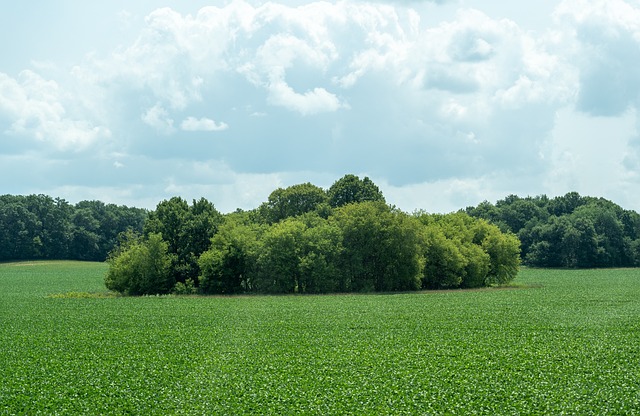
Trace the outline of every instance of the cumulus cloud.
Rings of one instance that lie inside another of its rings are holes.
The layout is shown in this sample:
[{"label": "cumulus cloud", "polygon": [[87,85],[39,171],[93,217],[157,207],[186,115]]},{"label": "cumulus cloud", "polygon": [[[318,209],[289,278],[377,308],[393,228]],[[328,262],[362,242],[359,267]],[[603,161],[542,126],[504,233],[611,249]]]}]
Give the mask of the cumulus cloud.
[{"label": "cumulus cloud", "polygon": [[221,122],[219,123],[211,119],[204,117],[199,119],[190,116],[183,120],[181,124],[181,129],[185,131],[220,131],[227,130],[229,127],[227,123]]},{"label": "cumulus cloud", "polygon": [[18,80],[0,72],[0,114],[12,121],[7,133],[33,138],[39,141],[48,143],[61,150],[82,150],[99,139],[109,137],[111,133],[108,127],[94,124],[91,120],[80,118],[85,114],[78,114],[78,119],[68,112],[66,102],[72,100],[57,82],[45,79],[33,71],[27,70],[21,72]]},{"label": "cumulus cloud", "polygon": [[153,128],[157,131],[163,134],[169,134],[175,131],[173,124],[174,120],[170,118],[168,112],[160,103],[156,103],[153,107],[147,109],[141,117],[142,121],[149,126]]},{"label": "cumulus cloud", "polygon": [[592,115],[609,116],[619,115],[626,111],[630,105],[637,105],[640,94],[640,72],[630,69],[636,67],[640,59],[640,8],[630,2],[619,0],[599,0],[595,1],[575,0],[564,0],[555,11],[555,17],[559,22],[573,29],[568,35],[573,37],[574,47],[571,51],[571,58],[579,65],[580,81],[580,89],[577,104],[579,109]]},{"label": "cumulus cloud", "polygon": [[[435,180],[450,175],[466,176],[489,170],[531,167],[529,174],[540,168],[539,148],[552,128],[554,107],[566,104],[575,92],[572,68],[547,49],[546,39],[534,36],[510,20],[495,20],[477,10],[461,9],[454,20],[429,27],[421,26],[419,13],[408,7],[371,3],[313,3],[294,8],[270,2],[258,7],[236,0],[223,7],[204,7],[195,15],[183,15],[165,7],[148,15],[145,28],[133,44],[116,52],[110,60],[94,61],[100,75],[95,83],[102,85],[118,84],[123,91],[135,91],[154,105],[143,111],[141,121],[163,135],[175,134],[174,120],[183,120],[178,127],[186,131],[216,131],[227,129],[229,124],[183,114],[213,107],[222,119],[233,123],[235,138],[224,156],[235,168],[258,172],[295,170],[305,165],[323,167],[328,159],[337,172],[370,167],[372,171],[398,184]],[[256,160],[246,157],[246,146],[277,154]],[[222,150],[213,148],[189,153],[198,155]],[[368,156],[356,161],[353,156],[365,150]],[[305,116],[302,121],[292,118],[287,112]],[[243,115],[237,109],[250,107],[251,111]],[[525,133],[519,123],[529,123]],[[312,153],[316,158],[302,162]],[[475,139],[467,141],[471,131]]]},{"label": "cumulus cloud", "polygon": [[[424,23],[418,2],[315,2],[293,7],[271,2],[260,5],[234,0],[221,7],[205,7],[191,15],[165,7],[149,13],[133,41],[110,52],[88,56],[64,77],[49,79],[28,70],[16,78],[0,73],[0,122],[6,122],[6,134],[50,143],[59,149],[73,149],[110,141],[103,155],[118,147],[124,153],[104,166],[106,174],[139,175],[140,183],[151,178],[133,166],[145,166],[161,178],[157,192],[221,192],[234,186],[252,188],[242,181],[257,180],[265,186],[310,170],[335,179],[346,172],[364,172],[380,181],[400,201],[401,195],[416,194],[415,205],[437,193],[447,200],[473,204],[471,196],[508,193],[543,192],[554,183],[586,183],[572,180],[565,166],[585,166],[575,161],[587,156],[558,139],[558,114],[574,107],[586,116],[626,117],[637,109],[640,95],[640,76],[634,67],[640,59],[640,6],[629,0],[565,0],[560,3],[548,30],[533,32],[515,22],[460,5],[458,12],[446,20]],[[224,159],[225,186],[207,188],[216,177],[211,171],[199,179],[180,176],[170,165],[203,172],[203,166],[213,166]],[[620,137],[621,159],[628,171],[640,164],[640,146]],[[223,132],[226,140],[199,140],[196,147],[174,137],[179,132]],[[248,190],[242,206],[258,194]],[[629,182],[639,179],[619,171]],[[215,114],[213,118],[192,115]]]}]

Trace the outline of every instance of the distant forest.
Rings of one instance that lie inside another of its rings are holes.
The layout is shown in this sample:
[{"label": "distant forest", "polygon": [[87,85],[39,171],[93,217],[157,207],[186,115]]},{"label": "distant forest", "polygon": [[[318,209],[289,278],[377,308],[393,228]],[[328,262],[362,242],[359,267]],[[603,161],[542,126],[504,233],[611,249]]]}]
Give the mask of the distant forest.
[{"label": "distant forest", "polygon": [[580,195],[573,191],[563,196],[549,198],[544,195],[533,197],[522,197],[511,195],[493,204],[486,201],[475,207],[468,207],[465,212],[474,217],[485,219],[499,227],[502,231],[515,233],[521,242],[523,264],[539,267],[588,268],[613,267],[640,267],[640,215],[635,211],[623,209],[618,205],[606,199]]},{"label": "distant forest", "polygon": [[104,261],[117,243],[119,234],[127,230],[142,232],[143,226],[148,214],[148,210],[108,204],[98,201],[83,201],[73,205],[63,199],[42,195],[16,196],[3,194],[0,198],[0,261],[50,259],[62,259]]},{"label": "distant forest", "polygon": [[[51,259],[109,261],[111,265],[107,282],[112,289],[131,294],[166,293],[177,290],[206,293],[318,293],[339,291],[410,290],[429,288],[475,287],[507,282],[515,277],[520,262],[530,266],[576,268],[640,266],[640,215],[605,199],[583,196],[573,192],[555,198],[510,196],[493,204],[486,201],[451,214],[405,213],[387,204],[378,187],[368,178],[346,175],[326,190],[308,183],[273,190],[266,202],[252,210],[222,214],[205,198],[188,202],[179,197],[161,201],[153,211],[85,200],[76,204],[44,195],[0,196],[0,261]],[[131,275],[156,276],[143,284]]]}]

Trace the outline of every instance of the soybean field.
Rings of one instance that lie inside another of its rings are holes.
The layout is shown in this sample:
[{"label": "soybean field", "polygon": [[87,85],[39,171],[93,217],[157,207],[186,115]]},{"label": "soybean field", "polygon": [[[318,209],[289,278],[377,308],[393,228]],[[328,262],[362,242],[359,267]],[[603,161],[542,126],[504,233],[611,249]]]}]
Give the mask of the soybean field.
[{"label": "soybean field", "polygon": [[522,269],[513,284],[506,288],[379,294],[208,297],[196,296],[119,297],[106,291],[103,280],[108,266],[102,262],[41,262],[0,263],[0,414],[374,414],[378,415],[427,414],[640,414],[640,269],[574,270]]}]

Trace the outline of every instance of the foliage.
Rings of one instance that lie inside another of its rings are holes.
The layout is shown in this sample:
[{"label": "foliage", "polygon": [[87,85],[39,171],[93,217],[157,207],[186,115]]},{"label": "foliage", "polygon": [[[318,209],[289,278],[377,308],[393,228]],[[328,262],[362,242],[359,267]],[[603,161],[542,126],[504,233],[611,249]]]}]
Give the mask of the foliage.
[{"label": "foliage", "polygon": [[504,231],[516,233],[522,244],[522,255],[526,264],[541,267],[559,267],[580,268],[603,267],[632,267],[640,265],[640,215],[634,211],[625,210],[604,198],[583,197],[574,191],[565,195],[550,199],[544,196],[522,198],[512,195],[493,205],[485,201],[476,207],[468,207],[466,212],[473,216],[486,219],[499,226]]},{"label": "foliage", "polygon": [[460,287],[471,288],[497,284],[506,284],[515,278],[519,270],[520,260],[520,243],[515,235],[501,232],[498,227],[480,219],[476,219],[464,213],[460,212],[446,215],[418,213],[417,218],[426,226],[425,237],[426,241],[424,245],[426,264],[423,280],[424,288],[451,288]]},{"label": "foliage", "polygon": [[268,223],[275,223],[290,217],[295,217],[319,208],[328,201],[326,192],[321,188],[309,183],[294,185],[287,188],[278,188],[269,195],[267,202],[260,207],[260,211]]},{"label": "foliage", "polygon": [[48,259],[104,260],[116,244],[118,234],[127,230],[141,231],[147,214],[146,210],[111,204],[105,204],[99,201],[82,201],[73,206],[63,199],[40,195],[19,196],[4,195],[0,197],[0,261]]},{"label": "foliage", "polygon": [[522,269],[512,288],[408,293],[390,296],[368,295],[311,296],[48,298],[50,293],[101,292],[107,266],[101,263],[73,262],[0,263],[0,374],[0,414],[386,414],[636,414],[640,399],[638,348],[640,341],[640,282],[637,269],[585,270],[554,270]]},{"label": "foliage", "polygon": [[110,267],[105,277],[105,285],[107,289],[130,295],[140,295],[169,293],[174,286],[175,281],[170,269],[171,257],[168,253],[168,245],[162,238],[161,234],[150,234],[145,238],[131,235],[113,252],[108,261]]},{"label": "foliage", "polygon": [[199,265],[201,272],[199,279],[201,292],[205,293],[232,294],[254,290],[255,285],[254,280],[256,261],[259,251],[260,243],[259,239],[264,230],[264,226],[250,221],[247,214],[239,213],[227,215],[211,242],[211,247],[199,257]]},{"label": "foliage", "polygon": [[169,253],[172,254],[171,273],[178,282],[186,282],[187,278],[197,282],[200,274],[198,257],[210,247],[211,239],[215,234],[218,226],[222,220],[221,214],[217,211],[212,203],[203,198],[196,200],[190,205],[180,197],[174,197],[170,199],[162,201],[157,205],[156,210],[151,212],[144,226],[144,234],[158,233],[167,244]]},{"label": "foliage", "polygon": [[406,214],[392,210],[383,202],[364,202],[349,204],[337,209],[331,220],[342,230],[344,249],[341,258],[340,267],[344,275],[341,289],[348,291],[384,291],[415,290],[420,288],[420,278],[422,263],[419,248],[419,227]]},{"label": "foliage", "polygon": [[[144,228],[146,234],[159,233],[167,245],[172,262],[170,269],[177,282],[185,283],[190,278],[204,294],[269,293],[312,293],[390,291],[405,291],[429,288],[479,287],[491,284],[505,284],[516,276],[519,264],[519,246],[515,237],[502,235],[498,228],[465,215],[441,216],[441,220],[426,220],[427,214],[419,218],[388,206],[377,186],[368,178],[361,180],[356,175],[347,175],[334,183],[327,193],[320,188],[308,183],[278,189],[271,193],[268,201],[255,210],[221,215],[204,198],[190,206],[178,196],[161,202],[149,216]],[[441,227],[441,235],[424,229],[426,224]]]},{"label": "foliage", "polygon": [[[221,215],[205,197],[190,203],[178,196],[162,201],[150,212],[107,205],[97,201],[83,201],[73,206],[64,201],[42,196],[0,198],[0,259],[49,258],[70,257],[83,260],[102,260],[110,250],[109,263],[112,269],[106,281],[109,287],[122,293],[135,294],[166,293],[170,291],[226,294],[247,293],[326,293],[333,292],[402,291],[432,288],[478,287],[493,284],[504,284],[515,278],[519,263],[519,248],[513,236],[505,236],[496,227],[455,214],[443,216],[412,216],[387,205],[381,191],[370,179],[348,174],[336,181],[327,191],[309,183],[275,189],[264,204],[254,210]],[[597,230],[618,230],[618,234],[596,241],[610,253],[622,243],[627,249],[616,257],[595,252],[593,256],[603,262],[634,258],[639,246],[622,233],[636,225],[631,217],[620,227],[615,218],[584,210],[581,215]],[[526,222],[515,211],[503,219],[503,227]],[[524,213],[539,212],[540,206],[526,202]],[[544,258],[546,246],[538,245],[535,252]],[[496,215],[498,208],[485,205],[487,214]],[[122,245],[117,247],[118,236],[124,231]],[[557,205],[556,210],[565,209],[564,205]],[[142,231],[142,238],[132,236]],[[515,196],[508,201],[520,202]]]},{"label": "foliage", "polygon": [[195,285],[194,281],[191,279],[187,279],[186,282],[178,282],[176,283],[172,292],[176,295],[194,295],[198,293],[198,289]]},{"label": "foliage", "polygon": [[384,196],[377,186],[367,177],[361,180],[358,176],[351,174],[347,174],[332,185],[327,192],[329,203],[333,208],[338,207],[352,203],[356,203],[369,201],[374,202],[385,202]]}]

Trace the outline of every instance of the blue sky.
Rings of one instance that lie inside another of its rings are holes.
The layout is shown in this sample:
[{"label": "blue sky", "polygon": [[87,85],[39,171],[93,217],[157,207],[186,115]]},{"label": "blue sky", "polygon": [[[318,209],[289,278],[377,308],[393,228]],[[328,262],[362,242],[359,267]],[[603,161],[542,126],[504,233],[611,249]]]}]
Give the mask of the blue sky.
[{"label": "blue sky", "polygon": [[640,0],[545,0],[529,4],[488,0],[284,2],[230,1],[123,1],[95,2],[36,0],[28,2],[3,2],[0,18],[0,192],[20,194],[43,193],[76,202],[85,199],[150,208],[172,196],[209,199],[223,212],[257,207],[275,189],[307,181],[326,188],[347,172],[369,177],[380,186],[389,202],[406,211],[448,212],[511,194],[556,196],[571,191],[610,199],[629,209],[640,210],[640,143],[638,115],[640,100]]}]

